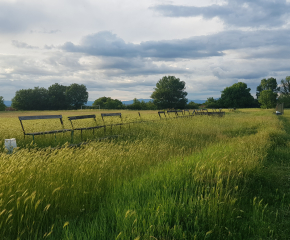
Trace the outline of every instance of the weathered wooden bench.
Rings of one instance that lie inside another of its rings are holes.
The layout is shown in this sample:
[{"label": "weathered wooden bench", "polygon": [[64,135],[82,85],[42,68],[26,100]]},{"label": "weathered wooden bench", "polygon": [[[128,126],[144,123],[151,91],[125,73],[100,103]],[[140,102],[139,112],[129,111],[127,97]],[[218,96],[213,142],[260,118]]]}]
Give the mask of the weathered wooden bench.
[{"label": "weathered wooden bench", "polygon": [[117,116],[115,117],[120,117],[121,121],[121,123],[108,124],[111,126],[111,130],[112,128],[112,126],[120,126],[120,130],[121,128],[121,126],[124,125],[122,118],[122,117],[121,113],[101,113],[101,115],[104,125],[104,131],[106,131],[106,126],[108,125],[105,125],[104,117],[112,117]]},{"label": "weathered wooden bench", "polygon": [[89,127],[80,127],[76,128],[73,126],[73,122],[71,122],[75,120],[88,119],[94,119],[95,124],[97,124],[96,119],[96,115],[81,115],[79,116],[69,116],[68,118],[71,124],[72,128],[75,132],[75,130],[80,130],[81,132],[81,139],[82,137],[82,131],[85,130],[93,130],[93,136],[94,134],[94,129],[97,129],[105,127],[104,125],[98,126],[97,125]]},{"label": "weathered wooden bench", "polygon": [[158,114],[161,120],[161,115],[159,114],[164,114],[165,119],[166,118],[166,114],[165,111],[158,111]]},{"label": "weathered wooden bench", "polygon": [[[20,121],[22,128],[24,136],[24,139],[26,135],[28,135],[33,136],[33,143],[34,141],[34,136],[39,135],[51,134],[62,133],[71,131],[72,133],[72,129],[64,129],[63,121],[62,119],[62,115],[42,115],[40,116],[20,116],[18,117]],[[22,121],[27,120],[40,120],[42,119],[59,119],[62,127],[62,129],[56,130],[47,131],[39,132],[31,132],[29,133],[25,132],[25,130]]]},{"label": "weathered wooden bench", "polygon": [[[184,113],[185,117],[189,117],[193,116],[190,112],[190,110],[188,109],[184,109]],[[186,112],[188,112],[188,115],[185,115]]]},{"label": "weathered wooden bench", "polygon": [[175,117],[179,117],[178,113],[181,113],[181,115],[185,114],[183,112],[183,110],[168,110],[167,113],[169,117],[170,115],[170,113],[175,113]]}]

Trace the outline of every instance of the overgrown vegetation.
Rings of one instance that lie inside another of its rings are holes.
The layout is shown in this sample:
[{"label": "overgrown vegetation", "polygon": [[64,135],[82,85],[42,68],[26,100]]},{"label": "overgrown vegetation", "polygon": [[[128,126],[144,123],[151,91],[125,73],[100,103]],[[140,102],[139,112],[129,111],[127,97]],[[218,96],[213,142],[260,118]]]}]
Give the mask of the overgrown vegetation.
[{"label": "overgrown vegetation", "polygon": [[[1,138],[16,137],[21,149],[10,155],[2,151],[0,165],[0,230],[2,239],[153,239],[287,239],[290,235],[289,227],[290,222],[289,161],[289,129],[290,114],[286,110],[284,116],[278,117],[269,111],[252,109],[227,113],[224,118],[200,116],[134,124],[122,128],[114,127],[108,132],[96,132],[97,136],[120,135],[117,139],[90,142],[79,147],[52,148],[48,145],[57,144],[53,136],[48,142],[49,136],[36,138],[36,145],[29,144],[29,139],[24,140],[15,113],[3,113],[1,120]],[[124,121],[137,121],[137,112],[123,112]],[[148,119],[158,119],[156,112],[141,112],[141,117]],[[69,136],[59,135],[56,140],[61,142],[70,141]],[[46,128],[45,123],[32,122],[33,128]],[[93,139],[92,132],[86,132],[84,138]],[[76,112],[62,112],[63,116],[76,115]],[[85,125],[91,122],[79,122]]]}]

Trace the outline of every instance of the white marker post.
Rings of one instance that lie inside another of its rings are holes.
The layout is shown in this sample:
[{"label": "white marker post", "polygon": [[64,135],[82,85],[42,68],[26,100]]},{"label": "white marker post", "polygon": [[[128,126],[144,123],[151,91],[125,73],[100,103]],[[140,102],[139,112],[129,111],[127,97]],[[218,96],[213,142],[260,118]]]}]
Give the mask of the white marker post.
[{"label": "white marker post", "polygon": [[10,138],[12,139],[5,139],[5,147],[8,151],[8,153],[12,153],[14,148],[17,148],[16,139],[14,138]]}]

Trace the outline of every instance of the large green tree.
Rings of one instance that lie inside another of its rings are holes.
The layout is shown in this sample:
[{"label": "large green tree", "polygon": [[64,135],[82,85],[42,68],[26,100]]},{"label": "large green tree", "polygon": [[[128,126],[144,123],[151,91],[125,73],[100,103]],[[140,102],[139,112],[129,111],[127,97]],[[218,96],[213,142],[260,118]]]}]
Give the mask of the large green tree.
[{"label": "large green tree", "polygon": [[277,95],[277,93],[276,93],[271,90],[265,90],[260,93],[259,100],[258,100],[261,105],[261,108],[266,108],[266,109],[270,108],[274,108],[276,105],[277,99],[276,101]]},{"label": "large green tree", "polygon": [[119,109],[123,108],[123,105],[121,101],[117,99],[113,99],[109,97],[105,97],[106,96],[96,99],[92,105],[95,106],[100,106],[100,108],[105,109]]},{"label": "large green tree", "polygon": [[48,88],[49,104],[49,109],[54,110],[61,110],[68,109],[69,107],[69,103],[66,92],[67,91],[69,87],[61,85],[57,83],[55,83]]},{"label": "large green tree", "polygon": [[220,108],[220,106],[219,101],[214,99],[213,97],[210,97],[206,99],[208,100],[203,104],[206,105],[207,108]]},{"label": "large green tree", "polygon": [[88,94],[86,86],[82,84],[81,85],[74,83],[67,88],[66,93],[66,99],[70,108],[77,109],[81,108],[81,106],[88,102]]},{"label": "large green tree", "polygon": [[170,108],[181,109],[185,108],[186,104],[188,100],[186,99],[187,93],[186,91],[185,93],[185,83],[184,81],[180,81],[180,79],[175,77],[176,76],[164,76],[163,78],[158,81],[151,96],[155,105],[160,109],[166,108]]},{"label": "large green tree", "polygon": [[272,77],[267,79],[262,79],[260,85],[257,86],[257,90],[256,93],[257,99],[259,99],[260,93],[265,90],[271,90],[273,92],[278,92],[279,90],[279,86],[278,88],[277,82],[275,78]]},{"label": "large green tree", "polygon": [[6,105],[4,103],[4,99],[1,95],[0,97],[0,111],[5,111],[6,107]]},{"label": "large green tree", "polygon": [[233,107],[239,108],[243,108],[252,107],[254,103],[254,99],[250,92],[251,89],[247,87],[247,84],[242,82],[238,82],[229,87],[226,87],[222,92],[221,97],[218,101],[218,102],[221,107],[228,108],[228,107],[235,108]]},{"label": "large green tree", "polygon": [[48,90],[44,88],[35,87],[34,89],[23,89],[16,91],[15,96],[12,100],[12,107],[18,110],[47,110],[48,108]]},{"label": "large green tree", "polygon": [[286,108],[290,108],[290,76],[285,77],[287,78],[281,80],[281,85],[280,83],[278,102],[280,103],[284,103],[284,107]]},{"label": "large green tree", "polygon": [[282,94],[286,95],[290,95],[290,76],[285,77],[287,78],[281,80],[281,85],[279,89],[281,93]]},{"label": "large green tree", "polygon": [[15,97],[12,100],[12,107],[19,110],[45,110],[49,109],[53,110],[68,109],[75,109],[79,108],[87,102],[88,98],[88,94],[87,90],[85,86],[74,83],[69,86],[64,86],[57,84],[55,84],[49,87],[48,90],[44,88],[36,87],[33,89],[23,89],[19,90],[15,93]]}]

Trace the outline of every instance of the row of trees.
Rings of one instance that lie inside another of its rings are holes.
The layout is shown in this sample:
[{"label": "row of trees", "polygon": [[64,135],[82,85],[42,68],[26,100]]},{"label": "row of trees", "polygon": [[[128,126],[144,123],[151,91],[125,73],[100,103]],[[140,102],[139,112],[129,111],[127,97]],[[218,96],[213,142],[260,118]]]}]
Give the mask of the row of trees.
[{"label": "row of trees", "polygon": [[[227,87],[221,92],[221,96],[218,100],[211,97],[203,104],[208,108],[231,108],[229,107],[244,108],[255,107],[270,108],[275,107],[277,102],[284,102],[284,107],[290,107],[290,75],[281,81],[279,87],[275,78],[262,79],[256,93],[257,99],[254,99],[250,92],[251,89],[247,87],[246,83],[240,82],[236,83],[229,87]],[[19,110],[51,110],[78,109],[88,101],[88,93],[86,87],[75,83],[68,86],[60,85],[56,83],[49,87],[48,89],[36,87],[33,89],[23,89],[16,92],[15,96],[12,100],[12,107]],[[98,107],[104,109],[129,109],[150,110],[174,108],[175,109],[182,109],[186,108],[193,109],[197,108],[201,105],[193,102],[187,103],[187,93],[185,90],[185,82],[173,76],[165,76],[158,81],[151,96],[153,100],[149,102],[140,101],[135,98],[132,105],[125,106],[120,100],[107,97],[102,97],[94,101],[93,107]],[[0,110],[4,110],[5,106],[3,101],[3,97],[0,97]]]},{"label": "row of trees", "polygon": [[226,108],[230,107],[245,108],[250,107],[273,108],[278,103],[284,103],[284,107],[289,108],[290,106],[290,76],[285,77],[287,78],[281,80],[281,84],[279,86],[275,78],[262,79],[260,84],[257,86],[256,93],[257,99],[254,99],[250,92],[251,88],[248,88],[246,84],[241,82],[233,84],[233,85],[224,89],[219,99],[208,98],[204,105],[209,108]]},{"label": "row of trees", "polygon": [[53,110],[76,109],[81,108],[88,100],[88,94],[87,89],[85,85],[80,85],[75,83],[68,86],[64,86],[57,83],[52,85],[48,89],[44,88],[35,87],[34,89],[23,89],[16,92],[15,96],[12,100],[12,107],[18,110]]}]

